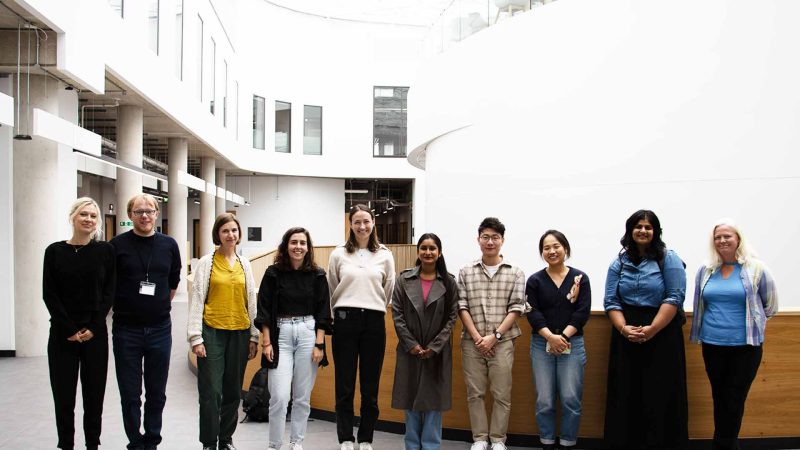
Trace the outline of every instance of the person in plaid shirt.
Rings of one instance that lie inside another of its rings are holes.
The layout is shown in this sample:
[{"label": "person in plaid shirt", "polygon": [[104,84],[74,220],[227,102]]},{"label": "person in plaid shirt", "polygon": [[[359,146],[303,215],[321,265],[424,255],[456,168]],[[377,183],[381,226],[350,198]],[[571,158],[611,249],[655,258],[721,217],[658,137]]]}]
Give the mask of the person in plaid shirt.
[{"label": "person in plaid shirt", "polygon": [[[521,269],[505,261],[500,251],[504,242],[505,227],[496,217],[486,217],[478,228],[478,242],[483,257],[460,269],[458,284],[458,308],[463,327],[461,343],[462,361],[473,440],[472,450],[505,450],[506,433],[511,409],[512,373],[514,354],[514,340],[522,333],[515,320],[522,314],[527,313],[529,308],[524,297],[525,277]],[[493,398],[491,423],[487,419],[484,400],[487,384]]]}]

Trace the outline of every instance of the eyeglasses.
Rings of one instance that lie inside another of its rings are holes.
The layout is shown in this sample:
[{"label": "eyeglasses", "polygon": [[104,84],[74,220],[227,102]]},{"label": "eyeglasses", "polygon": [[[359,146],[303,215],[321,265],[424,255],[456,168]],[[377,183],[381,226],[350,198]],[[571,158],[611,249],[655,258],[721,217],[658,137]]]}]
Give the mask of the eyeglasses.
[{"label": "eyeglasses", "polygon": [[144,216],[148,216],[152,217],[156,215],[157,211],[158,210],[149,209],[151,210],[136,210],[132,211],[135,216],[140,217]]},{"label": "eyeglasses", "polygon": [[480,236],[480,240],[484,242],[490,242],[488,241],[496,242],[494,243],[499,242],[503,239],[502,236],[498,235],[499,234],[491,235],[487,235],[485,234]]}]

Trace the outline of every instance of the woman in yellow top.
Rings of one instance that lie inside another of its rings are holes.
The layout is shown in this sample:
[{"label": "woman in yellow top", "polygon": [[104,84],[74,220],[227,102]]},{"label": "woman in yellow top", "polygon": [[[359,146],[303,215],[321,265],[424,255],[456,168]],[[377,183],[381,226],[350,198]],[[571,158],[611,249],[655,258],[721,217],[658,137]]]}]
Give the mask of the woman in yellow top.
[{"label": "woman in yellow top", "polygon": [[240,239],[240,225],[235,215],[226,213],[218,216],[212,230],[213,243],[219,246],[214,252],[201,258],[194,272],[194,281],[189,303],[188,338],[193,353],[197,356],[199,403],[199,437],[204,450],[226,449],[235,450],[231,439],[237,424],[241,388],[247,360],[256,357],[259,332],[252,324],[256,314],[256,295],[254,279],[249,261],[238,256],[235,251]]}]

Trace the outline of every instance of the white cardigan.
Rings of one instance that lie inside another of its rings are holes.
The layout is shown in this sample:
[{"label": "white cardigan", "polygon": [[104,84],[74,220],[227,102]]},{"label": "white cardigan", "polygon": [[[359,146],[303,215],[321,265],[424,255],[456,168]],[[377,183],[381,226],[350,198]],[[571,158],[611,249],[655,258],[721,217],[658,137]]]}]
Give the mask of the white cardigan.
[{"label": "white cardigan", "polygon": [[[187,339],[192,347],[199,344],[203,343],[202,332],[203,317],[205,304],[209,287],[210,273],[213,263],[214,252],[201,258],[195,268],[191,295],[189,299],[189,308],[187,330]],[[251,266],[248,259],[237,256],[243,267],[247,294],[248,312],[250,324],[251,341],[258,342],[260,333],[253,323],[257,310],[257,297],[255,284]]]}]

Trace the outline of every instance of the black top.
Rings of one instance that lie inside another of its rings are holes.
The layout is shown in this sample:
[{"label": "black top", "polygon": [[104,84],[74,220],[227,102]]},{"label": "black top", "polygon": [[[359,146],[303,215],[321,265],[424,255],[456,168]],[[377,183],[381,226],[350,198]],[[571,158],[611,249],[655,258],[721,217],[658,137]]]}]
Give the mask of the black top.
[{"label": "black top", "polygon": [[86,327],[96,335],[104,335],[106,331],[106,317],[113,303],[115,279],[115,260],[113,247],[106,242],[91,241],[83,247],[70,245],[63,241],[50,244],[45,251],[43,270],[43,298],[51,317],[52,332],[66,339]]},{"label": "black top", "polygon": [[[571,325],[577,329],[575,336],[583,335],[583,328],[589,317],[591,306],[591,290],[588,275],[577,269],[568,266],[569,271],[560,287],[557,287],[546,271],[546,269],[540,270],[529,277],[526,284],[526,298],[532,309],[528,314],[527,318],[532,327],[534,334],[546,326],[553,333],[562,333],[567,326]],[[577,300],[573,303],[566,297],[574,283],[574,278],[578,275],[583,275]]]},{"label": "black top", "polygon": [[[115,323],[136,326],[153,326],[169,321],[171,306],[170,291],[176,289],[179,283],[181,264],[179,248],[174,238],[156,232],[153,236],[144,237],[137,235],[131,230],[110,240],[116,251],[117,275],[117,284],[113,316]],[[139,294],[141,281],[148,281],[155,284],[155,296]]]},{"label": "black top", "polygon": [[[278,336],[277,317],[282,316],[300,316],[313,315],[315,320],[315,328],[325,330],[326,334],[332,334],[329,290],[325,272],[321,267],[313,271],[291,270],[282,270],[273,264],[267,268],[261,282],[258,295],[258,309],[254,324],[261,331],[266,324],[270,330],[270,340],[273,344],[274,357],[272,364],[261,364],[271,368],[277,367],[278,355]],[[327,365],[326,359],[320,365]]]}]

